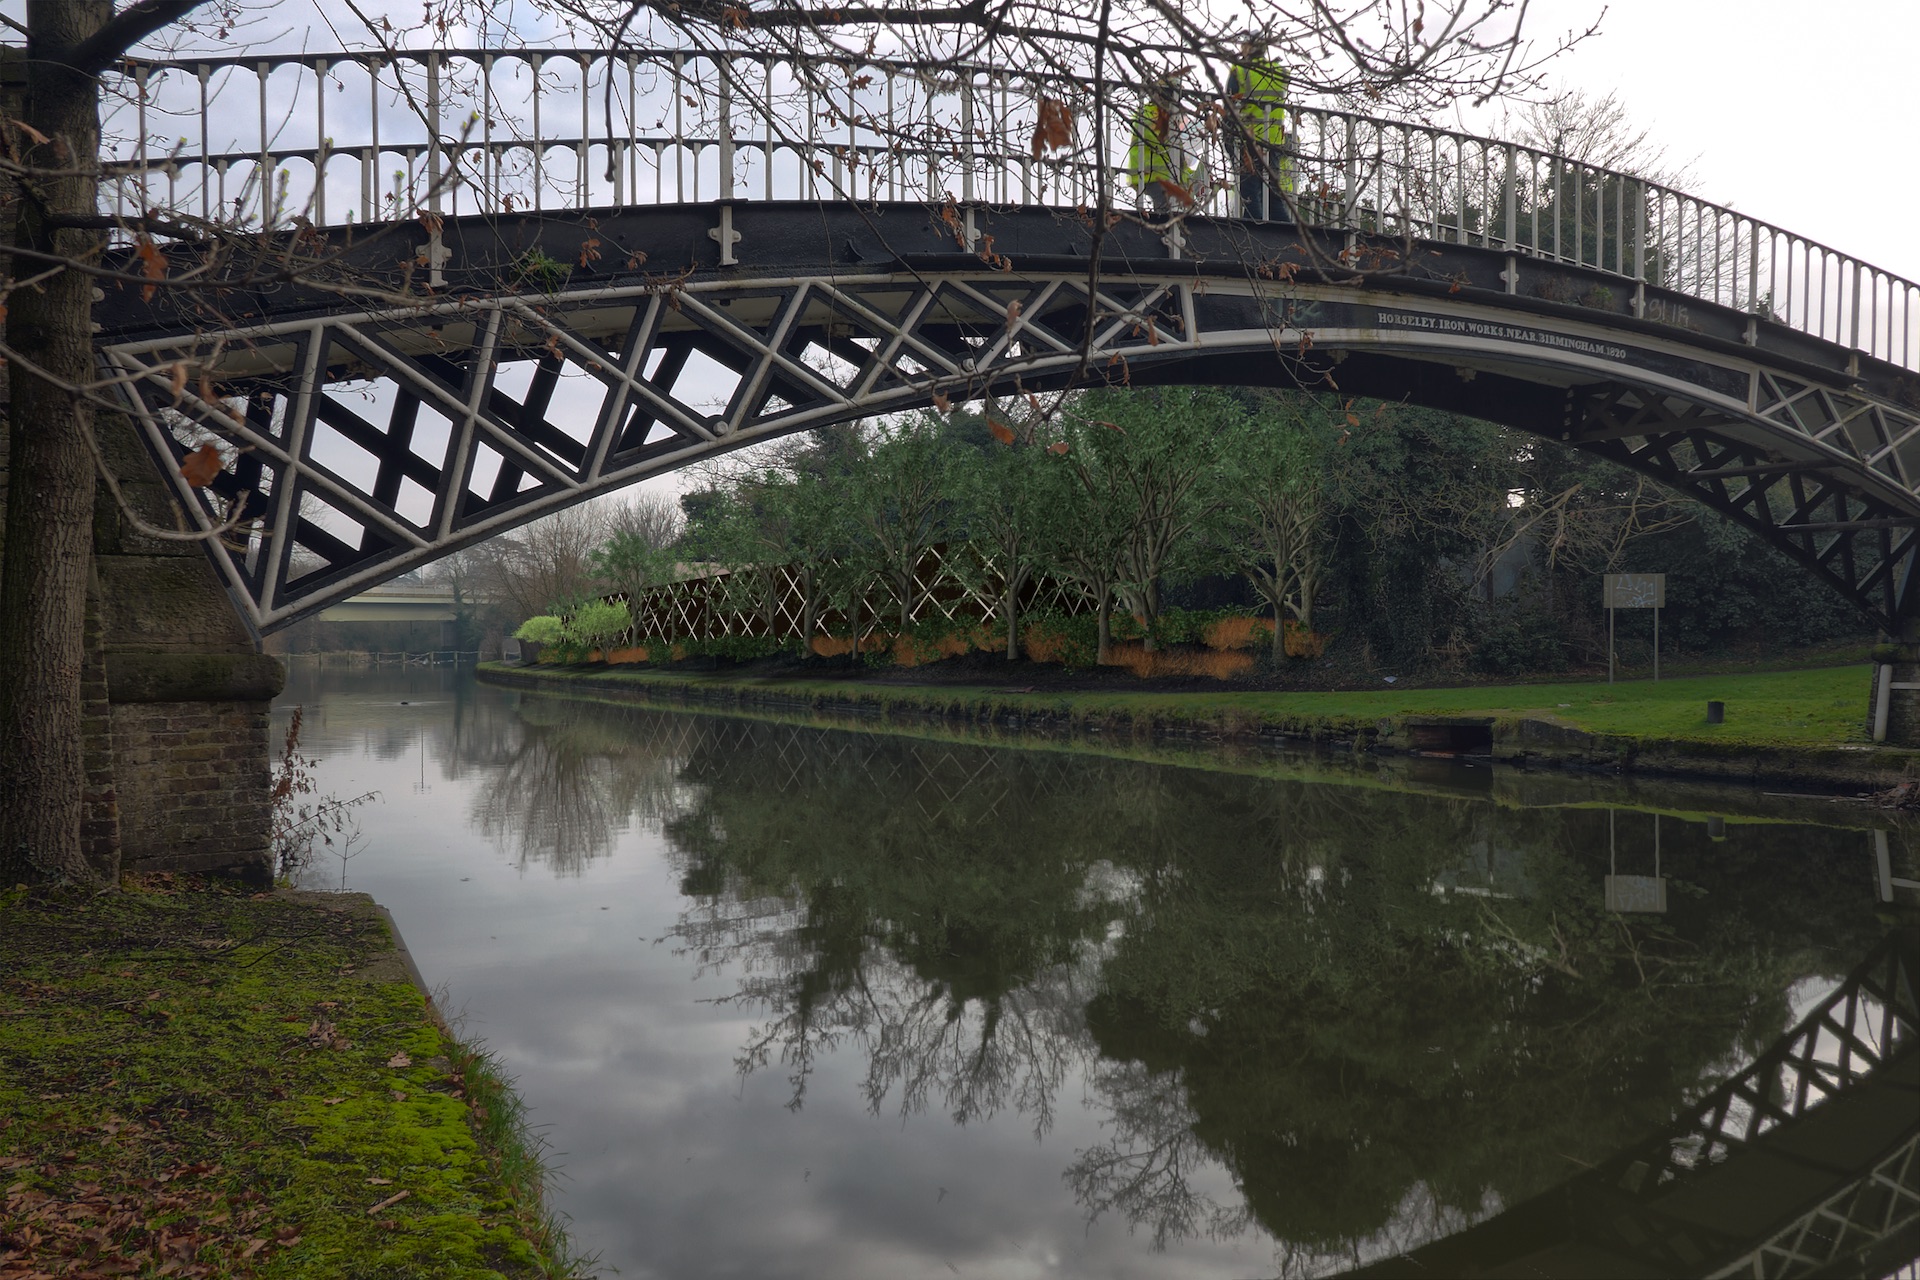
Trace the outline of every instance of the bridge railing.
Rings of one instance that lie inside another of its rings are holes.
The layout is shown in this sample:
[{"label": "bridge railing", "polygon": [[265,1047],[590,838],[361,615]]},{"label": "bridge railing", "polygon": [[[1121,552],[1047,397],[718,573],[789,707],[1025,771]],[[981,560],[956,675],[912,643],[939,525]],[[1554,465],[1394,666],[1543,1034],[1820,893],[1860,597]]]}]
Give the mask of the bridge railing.
[{"label": "bridge railing", "polygon": [[[121,166],[105,197],[110,212],[130,218],[151,209],[247,228],[382,222],[430,213],[457,215],[731,200],[925,201],[1094,208],[1103,193],[1122,210],[1139,205],[1125,165],[1140,89],[1021,69],[888,62],[802,63],[766,54],[688,50],[433,50],[240,57],[127,63],[106,117],[109,158]],[[1477,245],[1592,267],[1636,290],[1643,283],[1751,313],[1920,372],[1920,285],[1808,238],[1647,180],[1509,142],[1333,110],[1295,107],[1282,165],[1300,217],[1317,225]],[[1194,214],[1238,217],[1244,148],[1223,121],[1236,107],[1219,96],[1188,89],[1174,143]]]}]

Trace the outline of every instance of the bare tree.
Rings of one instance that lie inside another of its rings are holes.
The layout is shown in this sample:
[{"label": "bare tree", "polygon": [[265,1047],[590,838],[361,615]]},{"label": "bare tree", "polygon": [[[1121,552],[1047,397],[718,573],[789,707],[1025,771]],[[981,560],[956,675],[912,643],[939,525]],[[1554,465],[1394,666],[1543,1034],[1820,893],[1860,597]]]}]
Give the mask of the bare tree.
[{"label": "bare tree", "polygon": [[586,505],[563,510],[523,527],[513,534],[492,539],[473,548],[473,553],[483,559],[474,579],[482,591],[507,606],[519,620],[598,595],[599,579],[592,568],[591,555],[606,538],[605,512]]}]

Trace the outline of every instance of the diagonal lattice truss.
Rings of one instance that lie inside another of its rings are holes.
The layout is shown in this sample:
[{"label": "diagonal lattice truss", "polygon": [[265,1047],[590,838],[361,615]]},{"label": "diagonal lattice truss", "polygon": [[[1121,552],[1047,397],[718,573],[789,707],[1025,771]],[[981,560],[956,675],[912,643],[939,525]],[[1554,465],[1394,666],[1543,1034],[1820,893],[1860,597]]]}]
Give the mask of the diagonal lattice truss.
[{"label": "diagonal lattice truss", "polygon": [[[1810,1274],[1920,1224],[1920,1165],[1914,1150],[1920,1135],[1920,1081],[1912,1080],[1920,1036],[1920,964],[1916,964],[1916,934],[1910,928],[1895,933],[1794,1027],[1745,1069],[1702,1097],[1659,1138],[1620,1153],[1586,1176],[1616,1205],[1594,1227],[1609,1244],[1681,1273],[1694,1273],[1710,1261],[1713,1275],[1784,1276]],[[1795,1150],[1786,1139],[1803,1116],[1868,1088],[1897,1090],[1893,1111],[1912,1115],[1913,1126],[1885,1130],[1884,1143],[1863,1173],[1828,1182],[1813,1204],[1758,1242],[1731,1240],[1684,1212],[1662,1212],[1676,1191],[1752,1151]]]},{"label": "diagonal lattice truss", "polygon": [[[979,266],[910,272],[808,269],[464,299],[403,311],[322,314],[220,333],[130,338],[101,346],[147,441],[195,521],[227,533],[210,552],[253,626],[265,633],[443,555],[569,505],[761,440],[935,402],[1107,381],[1327,385],[1337,356],[1366,354],[1339,367],[1344,391],[1402,397],[1423,368],[1441,373],[1452,392],[1430,401],[1564,439],[1636,467],[1757,529],[1891,628],[1907,609],[1920,514],[1920,412],[1730,355],[1711,367],[1685,346],[1687,377],[1659,373],[1662,351],[1595,346],[1591,323],[1508,341],[1482,330],[1453,341],[1386,331],[1387,310],[1362,290],[1178,274],[1144,264],[1126,271],[1014,272]],[[177,465],[189,451],[212,441],[223,465],[204,489],[191,486]]]},{"label": "diagonal lattice truss", "polygon": [[[617,289],[566,295],[563,305],[520,296],[397,314],[322,318],[228,335],[109,346],[105,356],[128,387],[144,435],[203,528],[232,527],[214,553],[217,566],[263,632],[444,554],[582,500],[761,439],[930,403],[934,394],[1061,379],[1083,363],[1078,331],[1093,324],[1093,350],[1109,361],[1172,344],[1191,327],[1180,312],[1184,292],[1167,282],[1012,281],[986,273],[978,280],[791,281],[763,285]],[[205,489],[195,489],[178,474],[179,460],[208,441],[221,447],[224,467]],[[176,383],[177,369],[219,367],[219,393]]]},{"label": "diagonal lattice truss", "polygon": [[[1830,1268],[1862,1254],[1873,1255],[1877,1245],[1920,1230],[1920,1130],[1878,1164],[1867,1175],[1843,1187],[1746,1256],[1714,1273],[1714,1280],[1748,1277],[1761,1280],[1828,1274]],[[1896,1266],[1904,1260],[1897,1251],[1885,1260]],[[1865,1270],[1867,1274],[1881,1274],[1880,1270]]]},{"label": "diagonal lattice truss", "polygon": [[1572,414],[1579,423],[1573,441],[1703,501],[1779,546],[1878,618],[1890,622],[1908,607],[1920,530],[1901,495],[1858,483],[1862,469],[1902,483],[1917,462],[1914,418],[1885,405],[1763,372],[1756,374],[1756,415],[1831,451],[1828,457],[1787,456],[1772,442],[1757,440],[1724,411],[1679,397],[1636,388],[1613,388],[1581,398]]}]

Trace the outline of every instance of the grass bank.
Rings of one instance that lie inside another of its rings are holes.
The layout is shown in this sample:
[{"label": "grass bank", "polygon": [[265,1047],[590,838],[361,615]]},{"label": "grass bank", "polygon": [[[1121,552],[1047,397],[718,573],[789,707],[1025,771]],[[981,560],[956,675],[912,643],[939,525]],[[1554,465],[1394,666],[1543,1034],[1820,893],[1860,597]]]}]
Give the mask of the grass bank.
[{"label": "grass bank", "polygon": [[[1843,786],[1888,786],[1920,765],[1920,753],[1870,743],[1864,724],[1870,677],[1866,664],[1821,669],[1700,675],[1663,680],[1374,690],[1352,692],[1051,690],[907,681],[894,673],[884,678],[834,677],[749,667],[709,672],[639,668],[530,668],[483,663],[483,679],[687,704],[797,706],[884,717],[934,716],[1035,729],[1182,737],[1292,738],[1372,750],[1414,750],[1424,741],[1421,726],[1457,720],[1486,726],[1496,758],[1740,780],[1804,780]],[[1707,723],[1707,701],[1726,703],[1725,723]]]},{"label": "grass bank", "polygon": [[155,879],[115,893],[15,889],[0,896],[0,1278],[93,1275],[220,1277],[531,1277],[583,1273],[541,1200],[543,1173],[512,1089],[483,1051],[460,1042],[434,1016],[378,910],[362,895],[252,894],[229,885]]}]

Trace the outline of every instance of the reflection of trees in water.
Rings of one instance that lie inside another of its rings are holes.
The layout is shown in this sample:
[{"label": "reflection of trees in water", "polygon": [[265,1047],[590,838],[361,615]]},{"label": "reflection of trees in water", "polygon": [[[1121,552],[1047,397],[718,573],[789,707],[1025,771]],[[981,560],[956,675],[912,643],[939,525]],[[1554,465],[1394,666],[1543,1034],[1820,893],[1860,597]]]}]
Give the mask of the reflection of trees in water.
[{"label": "reflection of trees in water", "polygon": [[295,704],[307,706],[306,735],[309,750],[326,750],[326,738],[346,739],[381,760],[396,760],[424,746],[439,777],[451,782],[502,767],[521,743],[522,727],[511,700],[491,691],[479,691],[469,672],[450,667],[381,669],[321,668],[312,659],[289,660],[287,686],[275,701],[276,717],[287,715]]},{"label": "reflection of trees in water", "polygon": [[745,971],[733,999],[768,1015],[739,1055],[743,1072],[777,1061],[788,1071],[798,1107],[818,1058],[852,1041],[866,1056],[865,1097],[876,1112],[896,1094],[905,1114],[938,1105],[960,1123],[1014,1107],[1043,1131],[1051,1125],[1053,1097],[1085,1042],[1078,1021],[1087,996],[1088,966],[1127,883],[1055,853],[1064,842],[1042,797],[1072,780],[1080,766],[1064,759],[742,723],[706,741],[690,755],[683,777],[698,784],[698,802],[667,827],[692,905],[682,916],[677,934],[702,964],[739,963]]},{"label": "reflection of trees in water", "polygon": [[[975,747],[529,699],[517,721],[472,707],[441,720],[458,756],[492,775],[473,813],[478,826],[521,857],[577,873],[635,820],[664,830],[687,898],[675,935],[701,966],[737,965],[735,1002],[764,1016],[738,1055],[741,1071],[784,1068],[799,1106],[817,1063],[839,1049],[861,1053],[868,1106],[943,1111],[962,1123],[1012,1108],[1046,1131],[1062,1084],[1078,1070],[1108,1122],[1103,1142],[1076,1153],[1065,1177],[1090,1214],[1120,1214],[1164,1244],[1195,1234],[1238,1235],[1256,1224],[1277,1239],[1281,1269],[1301,1275],[1425,1241],[1556,1182],[1656,1125],[1735,1059],[1749,1057],[1787,1025],[1786,990],[1804,974],[1842,971],[1870,942],[1858,833],[1751,825],[1714,844],[1695,825],[1666,828],[1669,915],[1625,918],[1604,912],[1605,811],[1500,808],[1482,798],[1447,798],[1155,766],[1094,756]],[[1638,820],[1622,815],[1623,851]]]},{"label": "reflection of trees in water", "polygon": [[[1150,877],[1087,1017],[1103,1056],[1138,1070],[1104,1072],[1099,1083],[1113,1122],[1109,1140],[1080,1154],[1068,1177],[1093,1212],[1122,1212],[1168,1239],[1209,1227],[1222,1210],[1199,1203],[1186,1181],[1188,1135],[1229,1168],[1247,1207],[1268,1231],[1294,1245],[1297,1266],[1378,1250],[1541,1190],[1659,1124],[1735,1056],[1749,1057],[1787,1025],[1786,989],[1805,972],[1839,969],[1870,944],[1873,922],[1857,883],[1857,835],[1799,828],[1745,828],[1739,860],[1698,833],[1669,832],[1672,914],[1628,920],[1602,911],[1601,878],[1606,869],[1604,812],[1502,811],[1489,806],[1376,795],[1363,833],[1336,843],[1338,866],[1322,865],[1309,902],[1285,859],[1263,866],[1218,844],[1171,888]],[[1522,853],[1527,896],[1435,894],[1436,875],[1470,845]],[[1173,1080],[1192,1119],[1160,1104]]]},{"label": "reflection of trees in water", "polygon": [[646,716],[610,718],[597,707],[530,699],[519,708],[520,739],[508,747],[507,735],[484,735],[482,745],[505,750],[488,783],[477,791],[470,819],[490,841],[514,854],[521,865],[543,862],[559,874],[578,875],[592,861],[610,852],[617,837],[636,819],[655,826],[678,808],[680,759],[671,735],[647,732],[655,727]]},{"label": "reflection of trees in water", "polygon": [[1786,1026],[1785,990],[1805,972],[1843,969],[1872,926],[1849,834],[1800,828],[1741,828],[1734,843],[1709,845],[1698,826],[1666,833],[1672,914],[1628,919],[1604,912],[1605,812],[1501,809],[1489,803],[1146,766],[1111,759],[952,747],[738,725],[687,757],[698,800],[668,826],[691,905],[678,934],[702,963],[738,962],[745,972],[734,998],[768,1014],[740,1055],[743,1071],[781,1063],[801,1100],[815,1062],[838,1047],[865,1053],[867,1101],[877,1109],[896,1090],[909,1110],[939,1102],[961,1119],[1016,1105],[1043,1127],[1063,1073],[1080,1064],[1109,1122],[1108,1140],[1079,1153],[1065,1176],[1091,1214],[1120,1213],[1164,1243],[1198,1233],[1237,1234],[1255,1222],[1283,1242],[1281,1265],[1300,1272],[1426,1239],[1557,1181],[1659,1123],[1733,1056],[1749,1056]]}]

